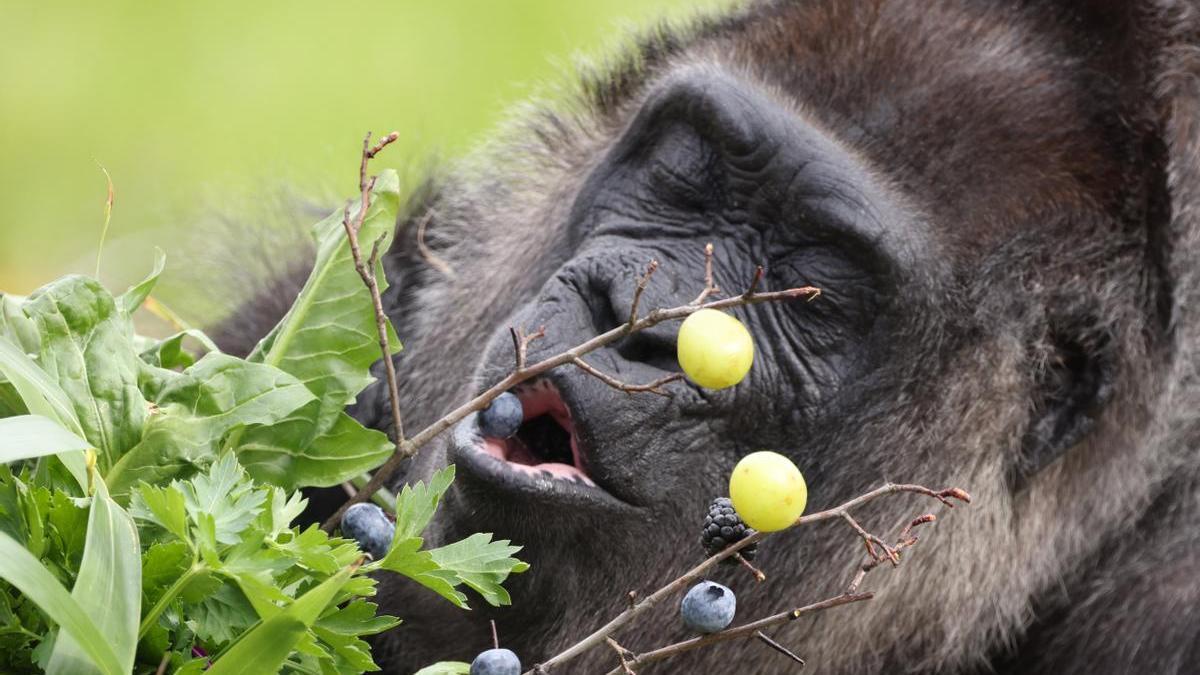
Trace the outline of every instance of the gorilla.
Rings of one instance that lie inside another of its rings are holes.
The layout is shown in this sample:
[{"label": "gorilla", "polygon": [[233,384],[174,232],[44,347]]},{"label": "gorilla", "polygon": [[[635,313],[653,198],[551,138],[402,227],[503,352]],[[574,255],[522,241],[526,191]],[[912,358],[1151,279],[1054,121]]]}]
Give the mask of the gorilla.
[{"label": "gorilla", "polygon": [[[460,474],[428,536],[433,545],[483,530],[520,543],[533,571],[511,579],[512,607],[463,612],[402,578],[383,582],[381,608],[407,620],[375,645],[385,672],[408,673],[437,660],[468,660],[490,644],[489,619],[528,666],[550,657],[625,608],[628,591],[651,592],[703,558],[697,541],[703,514],[740,456],[763,448],[788,454],[811,485],[810,510],[833,506],[889,480],[968,489],[976,503],[931,526],[900,568],[867,577],[876,599],[794,621],[770,633],[821,673],[1200,673],[1200,276],[1200,6],[1188,0],[766,0],[645,32],[609,63],[583,66],[568,91],[521,108],[488,144],[464,159],[431,171],[398,221],[397,242],[386,257],[387,308],[406,346],[397,359],[407,426],[418,429],[511,371],[510,327],[546,328],[529,359],[556,353],[627,320],[637,281],[652,258],[661,264],[640,302],[643,309],[687,304],[703,286],[705,243],[715,244],[715,283],[734,294],[764,265],[762,290],[812,285],[824,291],[817,301],[761,304],[734,310],[756,338],[757,358],[746,382],[720,392],[674,382],[671,397],[623,393],[568,365],[517,392],[526,402],[522,461],[482,462],[478,438],[464,426],[413,459],[406,480],[416,480],[453,461]],[[738,592],[740,622],[837,594],[861,559],[863,547],[843,522],[786,532],[767,541],[759,558],[770,579],[761,585],[735,565],[711,576]],[[676,371],[673,323],[659,325],[591,354],[590,363],[629,383],[649,382]],[[638,669],[644,673],[784,673],[795,664],[754,641],[734,641]],[[217,332],[231,351],[245,350],[283,313],[299,281],[281,280]],[[616,638],[640,652],[686,637],[669,602]],[[861,512],[863,525],[880,534],[931,506],[917,495],[875,501]],[[384,388],[376,386],[361,396],[354,414],[379,429],[391,428]],[[600,647],[556,671],[595,674],[618,665],[614,651]],[[569,464],[547,481],[516,465]]]}]

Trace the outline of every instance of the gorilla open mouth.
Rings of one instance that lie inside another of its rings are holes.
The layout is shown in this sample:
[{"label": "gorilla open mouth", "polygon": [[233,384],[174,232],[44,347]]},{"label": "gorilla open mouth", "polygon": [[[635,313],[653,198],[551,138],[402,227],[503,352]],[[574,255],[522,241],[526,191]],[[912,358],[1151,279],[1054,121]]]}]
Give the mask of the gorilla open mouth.
[{"label": "gorilla open mouth", "polygon": [[516,496],[568,502],[584,505],[629,508],[626,504],[598,485],[589,471],[589,460],[579,441],[570,409],[557,388],[547,379],[519,385],[512,391],[523,403],[523,422],[515,435],[506,439],[485,437],[480,434],[475,414],[470,415],[455,427],[451,441],[451,460],[469,475],[504,493]]}]

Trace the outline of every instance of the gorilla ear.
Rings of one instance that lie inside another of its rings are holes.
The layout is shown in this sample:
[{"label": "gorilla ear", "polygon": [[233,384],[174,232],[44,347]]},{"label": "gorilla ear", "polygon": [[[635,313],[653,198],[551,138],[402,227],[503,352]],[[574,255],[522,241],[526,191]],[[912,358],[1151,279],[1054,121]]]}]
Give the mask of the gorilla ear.
[{"label": "gorilla ear", "polygon": [[1013,467],[1012,484],[1015,490],[1021,489],[1030,477],[1055,461],[1087,434],[1112,395],[1116,366],[1113,337],[1106,331],[1095,329],[1097,323],[1092,315],[1053,323],[1042,367],[1038,375],[1032,420],[1024,437],[1020,453]]}]

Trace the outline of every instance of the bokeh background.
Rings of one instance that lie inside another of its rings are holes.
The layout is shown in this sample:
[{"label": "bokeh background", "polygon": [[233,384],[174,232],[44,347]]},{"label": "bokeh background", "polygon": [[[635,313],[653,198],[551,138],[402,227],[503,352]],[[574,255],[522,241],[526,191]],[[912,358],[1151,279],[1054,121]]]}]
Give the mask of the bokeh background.
[{"label": "bokeh background", "polygon": [[615,49],[631,29],[660,17],[678,18],[721,4],[722,0],[347,0],[336,2],[213,0],[198,2],[0,0],[0,290],[24,294],[66,272],[93,273],[103,220],[106,185],[101,165],[111,174],[117,195],[102,260],[101,278],[115,290],[140,277],[151,267],[155,246],[169,255],[160,295],[191,321],[210,320],[225,299],[208,292],[196,269],[211,258],[204,231],[214,215],[267,221],[285,193],[336,201],[354,192],[357,155],[364,132],[400,130],[402,139],[381,162],[410,172],[430,157],[454,158],[485,138],[510,105],[567,78],[577,56],[600,57]]}]

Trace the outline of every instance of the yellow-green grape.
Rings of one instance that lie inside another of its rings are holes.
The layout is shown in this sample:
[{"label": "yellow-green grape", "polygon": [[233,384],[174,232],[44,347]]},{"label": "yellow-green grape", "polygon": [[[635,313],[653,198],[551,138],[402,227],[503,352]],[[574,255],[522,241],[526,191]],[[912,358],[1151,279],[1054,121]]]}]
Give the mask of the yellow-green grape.
[{"label": "yellow-green grape", "polygon": [[785,529],[793,524],[804,511],[807,500],[807,488],[802,473],[791,460],[775,452],[761,451],[749,454],[739,461],[730,477],[729,492],[734,509],[748,526],[762,532],[771,532]]},{"label": "yellow-green grape", "polygon": [[680,365],[689,379],[700,386],[712,389],[723,389],[737,384],[746,376],[753,362],[754,352],[753,342],[747,329],[739,320],[718,310],[702,309],[688,316],[681,325],[677,342],[677,354]]}]

